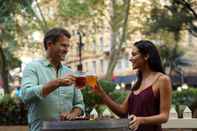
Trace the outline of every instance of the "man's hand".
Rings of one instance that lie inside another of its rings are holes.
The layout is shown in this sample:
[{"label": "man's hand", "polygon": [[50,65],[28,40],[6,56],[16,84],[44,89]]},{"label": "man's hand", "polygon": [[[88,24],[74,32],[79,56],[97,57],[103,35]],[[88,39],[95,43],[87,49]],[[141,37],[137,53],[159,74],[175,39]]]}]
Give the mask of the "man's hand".
[{"label": "man's hand", "polygon": [[81,109],[79,108],[75,108],[70,112],[62,112],[60,115],[60,119],[63,120],[71,120],[75,119],[79,117],[81,113]]},{"label": "man's hand", "polygon": [[60,120],[73,120],[78,117],[78,114],[73,112],[64,112],[60,114]]},{"label": "man's hand", "polygon": [[71,85],[75,83],[75,79],[77,79],[73,76],[70,75],[66,76],[62,78],[58,79],[59,83],[59,86],[66,86]]},{"label": "man's hand", "polygon": [[65,77],[50,81],[46,84],[44,86],[42,91],[42,95],[45,96],[46,96],[50,93],[56,89],[61,86],[68,86],[74,84],[75,80],[75,77],[74,77],[70,75],[69,76],[65,76]]}]

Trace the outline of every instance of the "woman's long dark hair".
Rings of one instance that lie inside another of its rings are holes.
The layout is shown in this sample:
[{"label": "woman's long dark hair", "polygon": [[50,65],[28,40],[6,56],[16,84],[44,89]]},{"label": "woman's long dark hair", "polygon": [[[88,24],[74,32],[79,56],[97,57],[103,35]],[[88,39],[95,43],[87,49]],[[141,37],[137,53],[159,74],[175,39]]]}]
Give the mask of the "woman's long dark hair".
[{"label": "woman's long dark hair", "polygon": [[[139,51],[142,55],[147,56],[147,55],[149,56],[148,59],[148,64],[149,66],[152,71],[164,73],[164,72],[161,61],[159,53],[156,47],[151,41],[145,40],[140,40],[142,41],[138,41],[134,43],[134,45]],[[136,90],[139,89],[140,86],[142,81],[142,73],[139,69],[137,76],[137,81],[134,85],[132,89],[132,90]]]}]

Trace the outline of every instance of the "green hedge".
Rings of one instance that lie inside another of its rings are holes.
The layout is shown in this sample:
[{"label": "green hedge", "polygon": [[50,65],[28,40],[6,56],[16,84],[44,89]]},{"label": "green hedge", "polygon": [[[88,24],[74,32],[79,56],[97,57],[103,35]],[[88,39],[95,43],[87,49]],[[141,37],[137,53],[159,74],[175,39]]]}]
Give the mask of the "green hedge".
[{"label": "green hedge", "polygon": [[9,95],[7,95],[3,96],[0,100],[0,125],[26,125],[27,123],[27,110],[24,105],[19,99],[15,97],[15,98],[10,97]]},{"label": "green hedge", "polygon": [[[0,99],[0,125],[26,125],[27,123],[27,109],[23,103],[16,97],[10,97],[10,95],[6,95]],[[99,110],[103,110],[105,109],[101,109],[101,105],[103,104],[101,98],[94,93],[91,89],[91,88],[87,86],[82,91],[84,97],[84,101],[86,106],[86,108],[85,108],[87,116],[93,108],[97,108],[99,113]],[[116,102],[121,103],[122,103],[125,98],[127,95],[127,93],[115,90],[116,84],[106,80],[100,80],[99,82],[103,88]]]},{"label": "green hedge", "polygon": [[[24,104],[16,97],[13,98],[8,95],[6,95],[0,99],[0,125],[26,125],[27,123],[27,110]],[[197,104],[196,106],[197,100],[197,88],[195,88],[189,87],[188,89],[184,89],[181,91],[173,91],[172,100],[172,104],[176,106],[176,107],[180,105],[185,105],[189,106],[192,111],[196,109],[197,109]],[[86,108],[85,108],[87,116],[93,108],[97,108],[99,112],[101,106],[103,106],[103,104],[101,98],[94,93],[91,89],[91,88],[87,86],[82,91],[84,97],[84,101],[86,106]],[[115,90],[116,84],[106,80],[100,80],[99,82],[103,88],[116,102],[121,103],[123,102],[125,98],[128,94],[127,92],[122,92],[119,90]],[[103,108],[101,111],[104,110]]]},{"label": "green hedge", "polygon": [[187,89],[182,89],[182,91],[173,91],[172,104],[177,105],[183,105],[192,106],[193,103],[197,101],[197,89],[195,88],[190,87]]},{"label": "green hedge", "polygon": [[188,106],[191,110],[194,118],[195,117],[196,119],[197,115],[196,117],[197,113],[196,115],[197,109],[197,88],[191,87],[187,88],[189,89],[183,89],[180,91],[173,91],[172,99],[172,103],[175,107],[176,110],[178,114],[179,119],[180,118],[184,117],[182,115],[184,109],[182,109],[182,105]]}]

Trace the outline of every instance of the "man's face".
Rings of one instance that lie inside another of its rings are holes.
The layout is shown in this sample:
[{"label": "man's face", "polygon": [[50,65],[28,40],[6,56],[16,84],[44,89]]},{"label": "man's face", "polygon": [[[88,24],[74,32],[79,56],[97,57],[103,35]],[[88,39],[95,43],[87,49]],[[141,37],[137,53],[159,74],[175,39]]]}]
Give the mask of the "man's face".
[{"label": "man's face", "polygon": [[65,55],[67,54],[69,46],[70,46],[70,41],[68,37],[67,39],[67,37],[63,35],[59,37],[58,41],[53,44],[49,44],[48,47],[50,53],[50,57],[56,61],[63,61],[65,59]]}]

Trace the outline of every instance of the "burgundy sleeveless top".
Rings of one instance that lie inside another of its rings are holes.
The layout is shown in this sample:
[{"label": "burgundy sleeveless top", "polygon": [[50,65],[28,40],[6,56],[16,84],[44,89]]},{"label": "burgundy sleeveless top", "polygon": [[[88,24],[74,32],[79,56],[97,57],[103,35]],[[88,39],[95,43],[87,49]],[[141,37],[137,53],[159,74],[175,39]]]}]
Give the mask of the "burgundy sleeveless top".
[{"label": "burgundy sleeveless top", "polygon": [[[156,115],[160,113],[160,96],[158,92],[156,95],[153,92],[152,86],[149,86],[149,87],[145,89],[141,92],[138,94],[134,94],[133,91],[129,97],[128,104],[128,109],[129,115],[133,114],[137,116],[151,116]],[[137,131],[162,131],[161,126],[162,125],[140,125]]]}]

